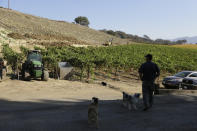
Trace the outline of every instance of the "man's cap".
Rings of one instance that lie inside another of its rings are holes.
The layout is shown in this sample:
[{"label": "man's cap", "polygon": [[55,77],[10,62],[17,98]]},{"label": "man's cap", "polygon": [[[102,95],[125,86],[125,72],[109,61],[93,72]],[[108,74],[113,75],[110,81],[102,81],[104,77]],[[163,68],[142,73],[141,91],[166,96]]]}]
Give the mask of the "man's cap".
[{"label": "man's cap", "polygon": [[148,54],[144,57],[148,58],[152,58],[152,55],[150,54]]}]

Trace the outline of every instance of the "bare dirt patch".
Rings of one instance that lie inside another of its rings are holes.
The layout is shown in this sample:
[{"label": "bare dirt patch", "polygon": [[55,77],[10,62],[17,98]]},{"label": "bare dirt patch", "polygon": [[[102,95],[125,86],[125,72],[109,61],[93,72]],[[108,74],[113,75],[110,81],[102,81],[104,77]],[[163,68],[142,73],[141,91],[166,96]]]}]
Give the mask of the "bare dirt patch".
[{"label": "bare dirt patch", "polygon": [[8,37],[10,37],[14,39],[24,39],[26,38],[22,35],[18,33],[10,33],[9,32]]}]

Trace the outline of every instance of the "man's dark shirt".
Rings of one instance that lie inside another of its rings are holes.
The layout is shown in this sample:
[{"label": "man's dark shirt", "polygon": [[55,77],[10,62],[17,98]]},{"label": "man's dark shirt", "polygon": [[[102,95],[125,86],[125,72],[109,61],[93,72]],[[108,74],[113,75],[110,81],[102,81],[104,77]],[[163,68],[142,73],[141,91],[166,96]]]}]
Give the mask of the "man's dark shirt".
[{"label": "man's dark shirt", "polygon": [[158,66],[156,66],[158,65],[152,62],[147,62],[143,64],[142,64],[140,68],[139,69],[139,73],[142,73],[142,81],[154,81],[156,78],[157,77],[160,75],[160,70]]}]

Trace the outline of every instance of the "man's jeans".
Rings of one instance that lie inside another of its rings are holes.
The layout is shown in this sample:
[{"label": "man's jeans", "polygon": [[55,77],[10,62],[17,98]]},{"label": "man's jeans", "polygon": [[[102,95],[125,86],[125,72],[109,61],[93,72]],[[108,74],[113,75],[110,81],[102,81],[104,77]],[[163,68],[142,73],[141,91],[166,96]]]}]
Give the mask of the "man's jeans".
[{"label": "man's jeans", "polygon": [[154,86],[154,82],[152,81],[143,81],[142,87],[143,99],[144,104],[145,108],[152,107],[153,103],[153,96]]}]

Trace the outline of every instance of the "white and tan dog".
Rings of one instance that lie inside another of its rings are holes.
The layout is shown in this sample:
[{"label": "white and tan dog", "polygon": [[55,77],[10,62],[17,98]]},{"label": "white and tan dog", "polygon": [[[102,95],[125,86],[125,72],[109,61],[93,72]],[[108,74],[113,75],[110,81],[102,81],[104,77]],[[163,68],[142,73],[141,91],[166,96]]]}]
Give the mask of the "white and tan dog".
[{"label": "white and tan dog", "polygon": [[124,92],[123,93],[123,107],[129,108],[127,109],[129,110],[133,110],[131,109],[138,110],[138,107],[140,98],[140,94],[138,93],[133,94],[135,95],[130,95]]}]

